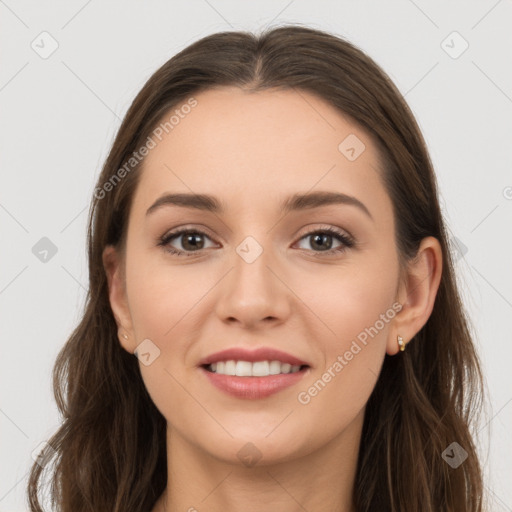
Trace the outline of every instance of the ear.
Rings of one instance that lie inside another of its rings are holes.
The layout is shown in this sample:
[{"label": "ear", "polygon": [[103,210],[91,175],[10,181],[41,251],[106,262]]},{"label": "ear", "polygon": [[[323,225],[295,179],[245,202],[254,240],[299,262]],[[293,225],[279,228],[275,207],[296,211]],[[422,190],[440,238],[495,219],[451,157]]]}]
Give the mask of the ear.
[{"label": "ear", "polygon": [[124,349],[133,354],[136,347],[131,318],[126,293],[124,266],[124,261],[118,250],[114,246],[110,245],[105,247],[102,256],[104,269],[107,277],[109,292],[109,299],[113,314],[118,327],[118,334],[119,340]]},{"label": "ear", "polygon": [[394,355],[399,351],[397,336],[401,336],[406,344],[417,334],[426,323],[431,314],[441,279],[442,269],[442,250],[438,240],[430,235],[422,240],[416,256],[411,260],[400,284],[397,299],[402,308],[395,317],[387,344],[387,354]]}]

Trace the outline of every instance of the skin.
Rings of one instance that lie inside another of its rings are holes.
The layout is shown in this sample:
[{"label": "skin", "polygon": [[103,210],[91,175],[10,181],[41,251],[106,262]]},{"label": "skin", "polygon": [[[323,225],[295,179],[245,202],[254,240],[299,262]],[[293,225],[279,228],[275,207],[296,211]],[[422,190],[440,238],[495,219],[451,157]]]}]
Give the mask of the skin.
[{"label": "skin", "polygon": [[[407,342],[422,328],[431,314],[441,275],[441,248],[436,238],[426,237],[404,275],[400,274],[391,201],[381,181],[377,150],[368,134],[322,99],[305,92],[271,90],[254,94],[226,86],[195,95],[198,105],[148,154],[130,212],[125,254],[110,246],[104,250],[104,264],[109,283],[111,305],[119,327],[119,339],[124,349],[133,354],[138,344],[149,338],[161,352],[148,367],[139,362],[143,380],[153,401],[167,420],[168,491],[161,496],[152,512],[205,510],[222,512],[271,510],[283,512],[353,511],[352,493],[365,406],[376,382],[385,355],[398,353],[397,334]],[[260,400],[237,399],[213,387],[197,367],[201,358],[231,346],[278,348],[308,362],[311,367],[300,383]],[[397,302],[403,306],[369,341],[306,405],[298,402],[298,394],[309,389],[365,329],[373,325]],[[366,205],[372,218],[353,205],[337,204],[280,215],[278,208],[282,200],[293,194],[320,190],[342,192],[353,196]],[[226,204],[226,212],[221,214],[168,205],[146,215],[146,210],[165,192],[204,193],[214,195]],[[180,226],[208,232],[198,240],[205,245],[199,251],[187,244],[187,236],[175,237],[170,246],[195,254],[189,257],[173,255],[157,244],[160,237]],[[328,256],[322,248],[344,246],[334,237],[315,245],[314,237],[306,234],[331,226],[355,238],[355,246]],[[338,149],[339,143],[353,133],[365,144],[365,150],[351,162]],[[235,250],[248,235],[254,238],[264,251],[249,265]],[[254,466],[245,465],[236,454],[250,441],[261,457]]]}]

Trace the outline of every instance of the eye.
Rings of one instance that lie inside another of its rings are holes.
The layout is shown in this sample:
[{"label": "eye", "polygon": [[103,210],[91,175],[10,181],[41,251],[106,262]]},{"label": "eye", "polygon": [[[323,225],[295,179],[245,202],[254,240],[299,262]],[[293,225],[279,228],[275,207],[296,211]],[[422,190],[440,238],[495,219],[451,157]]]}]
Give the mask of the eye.
[{"label": "eye", "polygon": [[[204,242],[203,237],[209,238],[209,236],[203,231],[196,229],[182,229],[166,234],[159,240],[158,245],[164,247],[167,252],[180,256],[193,256],[195,252],[199,252],[204,249]],[[177,249],[169,244],[175,239],[179,240],[182,247],[182,249]]]},{"label": "eye", "polygon": [[[354,239],[350,236],[332,227],[326,227],[311,231],[302,236],[300,240],[309,240],[310,246],[320,248],[320,251],[312,251],[320,254],[314,254],[317,256],[331,255],[336,253],[340,253],[355,245]],[[333,238],[340,242],[339,246],[335,248],[331,248],[333,244],[332,240]]]},{"label": "eye", "polygon": [[[198,229],[184,228],[166,234],[158,240],[157,245],[164,247],[167,252],[179,256],[194,256],[194,253],[199,253],[205,249],[204,237],[210,239],[209,235],[203,231]],[[336,253],[340,253],[355,245],[355,241],[351,236],[340,231],[332,227],[327,227],[314,230],[305,234],[300,238],[299,242],[309,238],[311,247],[321,248],[318,250],[312,249],[316,256],[332,255]],[[170,244],[177,240],[180,242],[181,248],[177,248]],[[338,247],[332,248],[333,242],[333,238],[341,244]]]}]

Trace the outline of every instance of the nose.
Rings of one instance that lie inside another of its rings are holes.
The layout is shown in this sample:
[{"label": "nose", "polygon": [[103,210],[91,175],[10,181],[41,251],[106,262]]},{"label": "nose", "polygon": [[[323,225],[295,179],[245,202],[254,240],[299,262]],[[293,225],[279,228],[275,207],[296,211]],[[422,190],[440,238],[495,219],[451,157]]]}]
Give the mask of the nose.
[{"label": "nose", "polygon": [[292,294],[285,282],[286,278],[280,270],[280,263],[273,257],[271,249],[262,247],[250,237],[246,244],[240,244],[232,259],[232,268],[222,281],[221,289],[216,306],[216,313],[223,322],[238,323],[245,328],[257,328],[258,324],[265,325],[271,324],[276,325],[284,323],[290,314]]}]

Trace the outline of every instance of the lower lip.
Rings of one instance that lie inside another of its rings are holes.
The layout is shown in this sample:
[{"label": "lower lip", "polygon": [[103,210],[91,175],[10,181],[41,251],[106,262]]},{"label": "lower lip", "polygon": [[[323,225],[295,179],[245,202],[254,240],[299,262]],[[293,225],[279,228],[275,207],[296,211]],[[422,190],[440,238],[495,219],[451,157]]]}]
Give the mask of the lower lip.
[{"label": "lower lip", "polygon": [[267,397],[291,386],[300,381],[309,370],[309,367],[294,373],[271,375],[263,377],[244,377],[224,375],[211,372],[204,368],[200,367],[212,384],[219,389],[235,397],[247,399],[258,399]]}]

